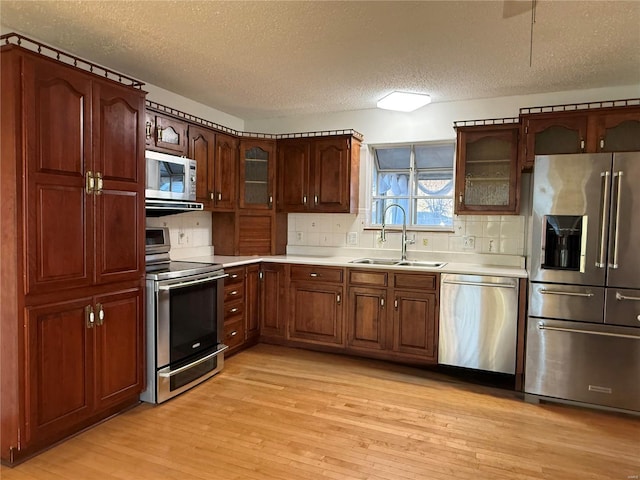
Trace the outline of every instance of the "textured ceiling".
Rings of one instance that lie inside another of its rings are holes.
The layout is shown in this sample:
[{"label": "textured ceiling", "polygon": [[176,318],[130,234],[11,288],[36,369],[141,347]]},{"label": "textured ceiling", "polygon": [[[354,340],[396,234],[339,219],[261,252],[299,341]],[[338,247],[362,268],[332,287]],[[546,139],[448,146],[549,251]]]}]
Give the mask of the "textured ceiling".
[{"label": "textured ceiling", "polygon": [[497,1],[346,2],[316,1],[292,2],[260,1],[0,1],[0,19],[3,26],[126,74],[246,120],[292,115],[374,108],[377,100],[393,90],[425,92],[431,94],[434,102],[625,85],[640,84],[640,1],[566,1],[538,0],[533,35],[532,66],[529,62],[531,31],[531,2]]}]

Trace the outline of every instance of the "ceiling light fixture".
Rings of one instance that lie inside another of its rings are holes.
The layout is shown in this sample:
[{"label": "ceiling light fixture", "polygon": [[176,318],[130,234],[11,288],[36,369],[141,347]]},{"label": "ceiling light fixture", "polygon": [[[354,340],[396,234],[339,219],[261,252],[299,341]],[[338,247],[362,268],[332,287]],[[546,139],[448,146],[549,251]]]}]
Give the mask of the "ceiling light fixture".
[{"label": "ceiling light fixture", "polygon": [[382,109],[406,112],[410,112],[429,104],[431,101],[431,97],[426,94],[411,93],[395,91],[377,101],[377,107]]}]

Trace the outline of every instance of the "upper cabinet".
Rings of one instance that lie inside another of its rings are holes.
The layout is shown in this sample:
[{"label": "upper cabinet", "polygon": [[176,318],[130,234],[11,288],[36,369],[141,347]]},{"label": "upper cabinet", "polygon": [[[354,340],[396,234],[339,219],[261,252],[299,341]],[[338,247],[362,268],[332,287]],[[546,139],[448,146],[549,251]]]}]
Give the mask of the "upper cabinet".
[{"label": "upper cabinet", "polygon": [[145,127],[146,131],[146,147],[149,149],[183,156],[187,156],[188,152],[187,131],[187,123],[152,111],[147,110]]},{"label": "upper cabinet", "polygon": [[234,137],[224,134],[216,134],[216,144],[213,177],[214,192],[213,209],[221,211],[231,211],[236,209],[236,192],[238,153],[238,140]]},{"label": "upper cabinet", "polygon": [[357,211],[358,203],[359,161],[360,141],[351,135],[337,136],[288,139],[278,141],[278,210],[284,212],[310,212],[353,213]]},{"label": "upper cabinet", "polygon": [[[521,168],[528,171],[533,168],[535,155],[543,155],[629,151],[640,151],[640,105],[631,105],[632,101],[621,101],[619,102],[601,102],[593,104],[527,108],[521,109],[521,138],[519,155]],[[604,108],[608,103],[623,104],[630,103],[626,106],[613,106]],[[592,105],[602,108],[588,108]]]},{"label": "upper cabinet", "polygon": [[203,203],[205,208],[209,209],[212,207],[214,199],[214,184],[213,180],[214,176],[215,140],[215,133],[209,129],[194,125],[189,125],[188,130],[189,142],[188,157],[196,161],[196,201]]},{"label": "upper cabinet", "polygon": [[239,207],[254,209],[272,209],[274,197],[275,169],[275,153],[276,149],[275,140],[251,139],[242,139],[240,143],[239,166]]},{"label": "upper cabinet", "polygon": [[455,214],[517,214],[519,210],[519,171],[517,161],[518,123],[469,126],[457,126]]}]

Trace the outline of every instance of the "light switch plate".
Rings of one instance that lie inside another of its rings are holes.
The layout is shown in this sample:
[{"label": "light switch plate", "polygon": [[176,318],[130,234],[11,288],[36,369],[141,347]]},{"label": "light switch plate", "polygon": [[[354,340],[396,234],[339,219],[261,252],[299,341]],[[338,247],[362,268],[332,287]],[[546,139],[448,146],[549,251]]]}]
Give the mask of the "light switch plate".
[{"label": "light switch plate", "polygon": [[358,243],[358,233],[356,232],[348,232],[347,235],[347,245],[357,245]]}]

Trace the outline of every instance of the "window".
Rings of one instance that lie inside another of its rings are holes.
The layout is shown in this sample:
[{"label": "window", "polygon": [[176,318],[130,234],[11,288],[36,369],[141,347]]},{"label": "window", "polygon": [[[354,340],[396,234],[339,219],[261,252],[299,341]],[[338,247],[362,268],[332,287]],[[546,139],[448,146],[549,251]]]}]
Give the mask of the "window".
[{"label": "window", "polygon": [[372,147],[373,171],[371,197],[371,226],[378,226],[382,224],[382,217],[384,212],[386,225],[402,225],[403,215],[401,209],[393,207],[385,211],[388,206],[396,203],[405,210],[407,217],[407,226],[433,230],[451,230],[453,226],[453,205],[454,183],[453,179],[454,151],[455,143],[430,143]]}]

